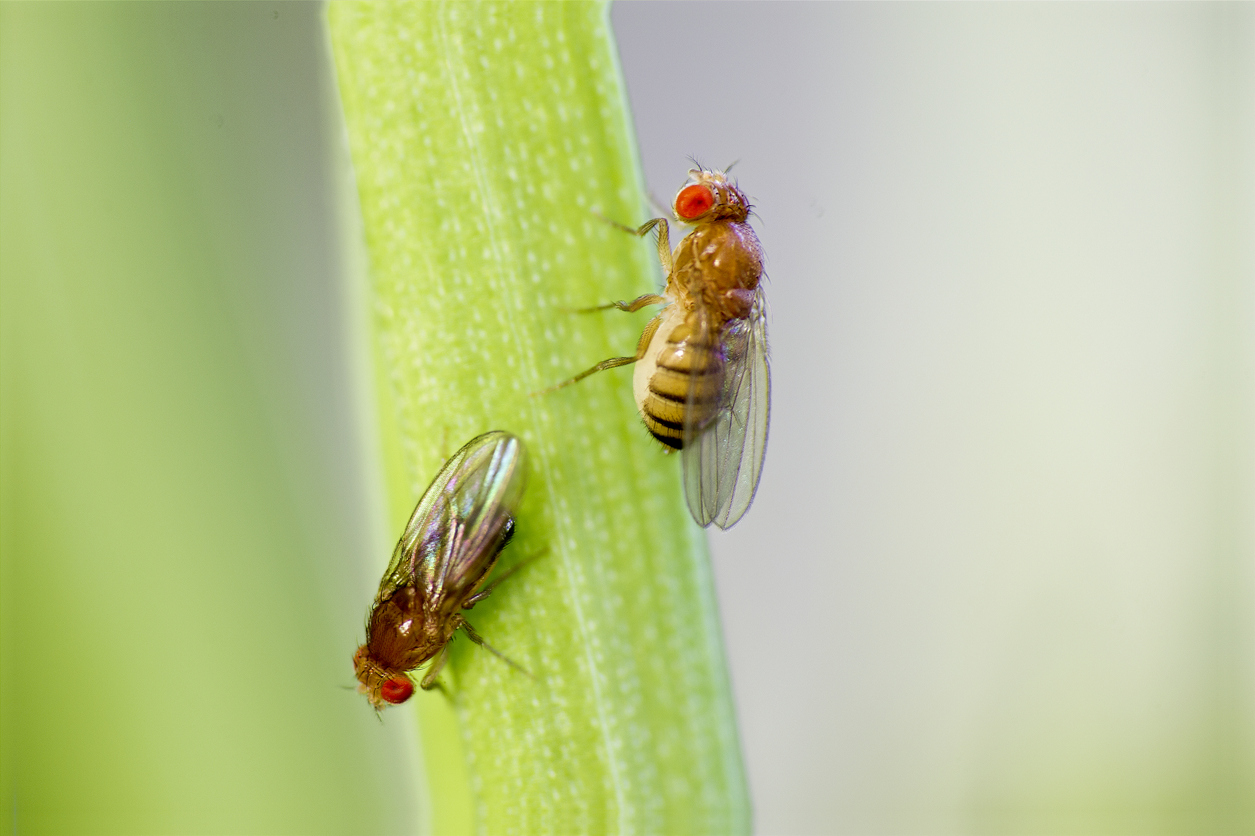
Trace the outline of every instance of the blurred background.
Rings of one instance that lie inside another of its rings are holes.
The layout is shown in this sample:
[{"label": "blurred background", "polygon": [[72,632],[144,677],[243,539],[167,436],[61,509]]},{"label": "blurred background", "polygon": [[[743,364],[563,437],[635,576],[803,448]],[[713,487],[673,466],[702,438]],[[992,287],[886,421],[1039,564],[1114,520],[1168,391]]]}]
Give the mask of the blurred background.
[{"label": "blurred background", "polygon": [[[1249,833],[1255,826],[1255,7],[1244,4],[957,4],[627,3],[611,9],[650,191],[665,205],[684,179],[688,156],[733,170],[755,202],[768,261],[774,393],[769,455],[756,505],[733,531],[711,536],[729,659],[758,831],[765,834]],[[300,4],[33,5],[0,3],[0,240],[2,356],[4,791],[14,832],[157,832],[179,819],[189,832],[337,832],[402,831],[415,819],[404,755],[348,691],[306,692],[310,681],[345,683],[362,606],[377,584],[342,556],[386,547],[370,433],[359,309],[346,283],[344,144],[319,6]]]},{"label": "blurred background", "polygon": [[1255,833],[1255,7],[1243,4],[616,4],[612,13],[649,187],[665,206],[683,182],[687,155],[733,171],[756,204],[770,281],[773,412],[766,466],[754,508],[732,532],[711,534],[719,596],[758,829],[763,833]]},{"label": "blurred background", "polygon": [[355,412],[372,399],[349,269],[348,229],[337,216],[348,161],[321,4],[4,4],[0,6],[0,272],[3,350],[2,457],[4,827],[16,833],[307,833],[412,832],[417,818],[402,712],[385,732],[354,691],[350,659],[378,579],[365,576],[366,556],[389,549],[370,421]]}]

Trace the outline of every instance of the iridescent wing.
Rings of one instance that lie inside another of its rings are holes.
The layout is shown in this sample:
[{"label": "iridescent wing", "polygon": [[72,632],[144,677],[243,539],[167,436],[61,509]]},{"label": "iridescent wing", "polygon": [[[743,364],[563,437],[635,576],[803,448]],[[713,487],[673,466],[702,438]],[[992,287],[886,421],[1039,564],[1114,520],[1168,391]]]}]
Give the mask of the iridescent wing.
[{"label": "iridescent wing", "polygon": [[730,320],[718,335],[724,363],[723,377],[715,415],[703,424],[692,422],[701,409],[694,409],[693,398],[697,387],[691,387],[683,452],[684,474],[687,502],[692,515],[699,524],[706,526],[712,522],[721,529],[730,528],[743,516],[753,500],[760,478],[766,445],[769,419],[770,393],[765,300],[760,286],[748,318]]},{"label": "iridescent wing", "polygon": [[513,518],[521,498],[526,477],[526,455],[520,439],[504,431],[493,431],[474,438],[449,459],[419,501],[396,547],[389,567],[381,583],[376,602],[391,598],[399,587],[412,586],[416,589],[415,606],[452,610],[483,581],[512,530]]}]

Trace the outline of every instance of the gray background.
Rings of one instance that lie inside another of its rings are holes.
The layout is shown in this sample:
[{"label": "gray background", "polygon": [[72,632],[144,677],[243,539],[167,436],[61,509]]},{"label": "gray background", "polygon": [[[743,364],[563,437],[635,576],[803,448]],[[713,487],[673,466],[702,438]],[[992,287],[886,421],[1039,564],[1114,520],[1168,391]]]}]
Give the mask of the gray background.
[{"label": "gray background", "polygon": [[722,614],[758,828],[761,833],[1050,833],[1243,832],[1252,825],[1255,480],[1252,123],[1255,11],[1250,5],[617,3],[612,14],[650,190],[665,205],[683,182],[689,154],[715,168],[730,164],[759,209],[758,227],[768,258],[774,408],[767,462],[755,506],[732,532],[711,534]]}]

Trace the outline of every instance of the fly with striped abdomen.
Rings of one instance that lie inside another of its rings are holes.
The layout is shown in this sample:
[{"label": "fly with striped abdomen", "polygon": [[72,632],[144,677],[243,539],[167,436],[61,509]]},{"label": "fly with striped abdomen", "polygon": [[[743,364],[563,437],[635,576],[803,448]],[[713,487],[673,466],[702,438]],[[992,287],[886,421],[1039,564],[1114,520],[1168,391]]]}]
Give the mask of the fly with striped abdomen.
[{"label": "fly with striped abdomen", "polygon": [[721,171],[694,169],[672,203],[676,221],[695,227],[672,251],[667,218],[655,218],[636,229],[620,227],[642,237],[657,229],[658,255],[667,279],[664,292],[588,309],[635,311],[656,303],[665,307],[645,328],[634,356],[611,358],[551,388],[561,388],[599,371],[635,363],[634,396],[649,433],[669,448],[682,450],[688,509],[699,524],[730,528],[745,514],[756,492],[764,458],[769,417],[769,379],[764,300],[762,290],[763,256],[759,240],[747,221],[752,208],[745,194]]},{"label": "fly with striped abdomen", "polygon": [[366,628],[367,641],[353,655],[358,688],[376,710],[407,701],[415,689],[409,673],[426,663],[431,663],[419,683],[424,690],[439,687],[436,678],[446,660],[449,644],[457,630],[511,664],[515,664],[485,643],[461,614],[483,599],[519,566],[515,566],[485,586],[488,576],[514,531],[514,516],[522,496],[526,475],[526,455],[520,439],[503,431],[488,432],[470,441],[449,459],[419,501],[402,534],[369,613]]}]

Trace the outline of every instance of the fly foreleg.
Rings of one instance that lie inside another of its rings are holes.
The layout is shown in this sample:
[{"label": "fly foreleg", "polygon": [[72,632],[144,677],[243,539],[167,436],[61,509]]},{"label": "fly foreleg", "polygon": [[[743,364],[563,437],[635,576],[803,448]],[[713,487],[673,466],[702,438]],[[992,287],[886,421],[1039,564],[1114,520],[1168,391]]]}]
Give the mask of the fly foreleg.
[{"label": "fly foreleg", "polygon": [[667,219],[663,217],[653,218],[635,229],[599,215],[603,220],[616,228],[639,237],[644,237],[657,226],[658,232],[658,239],[657,243],[660,262],[666,275],[670,276],[672,269],[672,252],[669,237],[669,225]]},{"label": "fly foreleg", "polygon": [[669,236],[669,224],[665,218],[660,217],[652,219],[639,227],[633,232],[640,237],[644,237],[657,226],[657,246],[660,263],[666,276],[670,277],[673,269],[672,252]]}]

